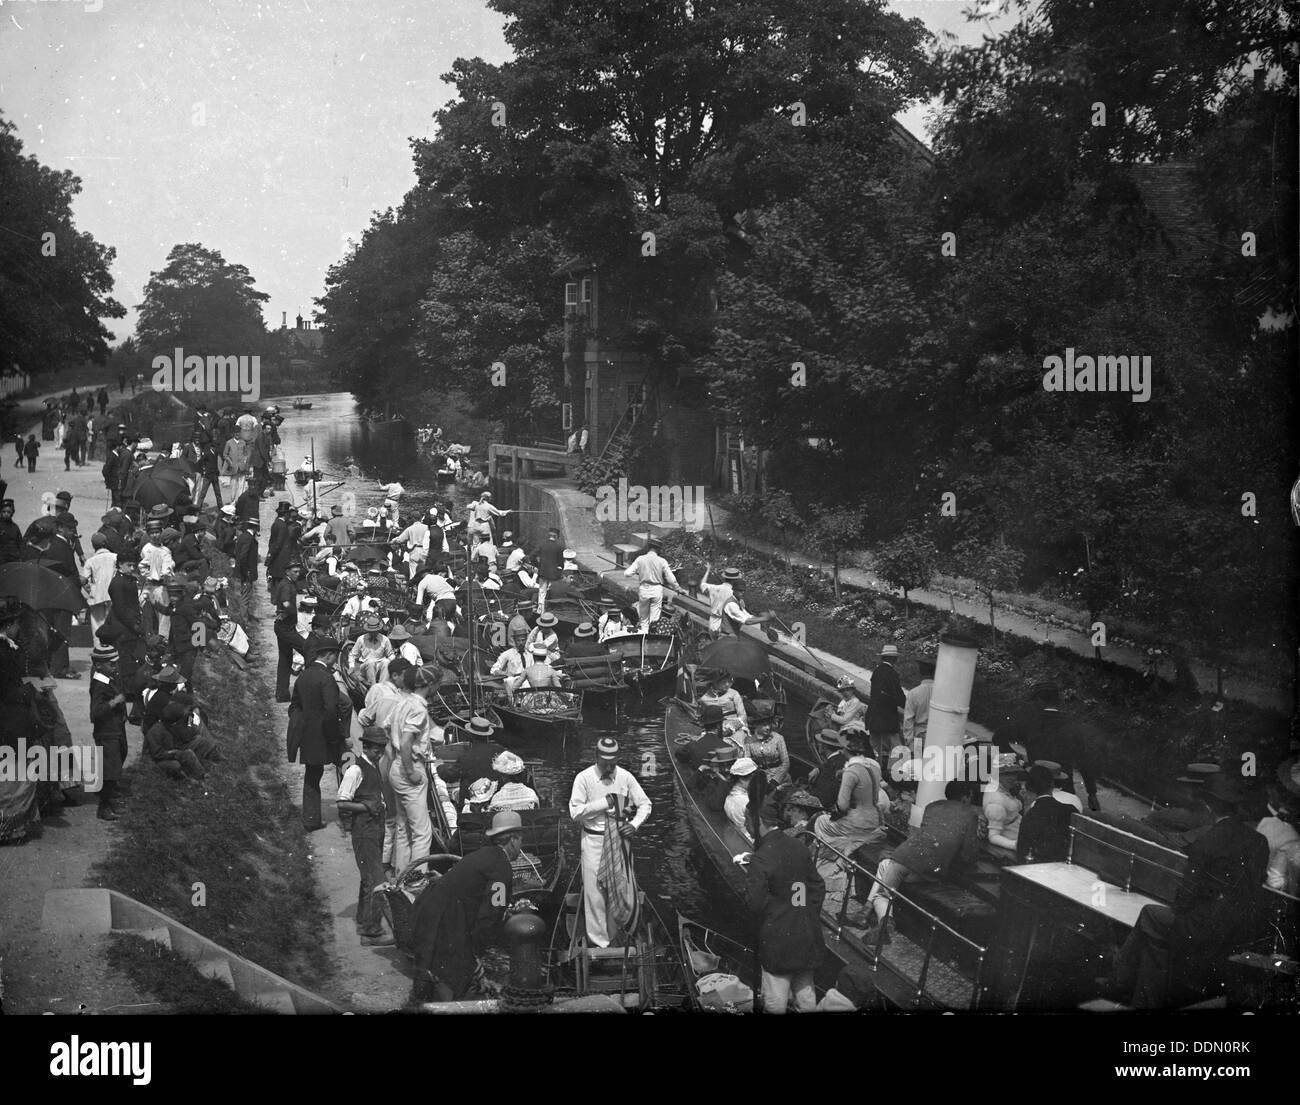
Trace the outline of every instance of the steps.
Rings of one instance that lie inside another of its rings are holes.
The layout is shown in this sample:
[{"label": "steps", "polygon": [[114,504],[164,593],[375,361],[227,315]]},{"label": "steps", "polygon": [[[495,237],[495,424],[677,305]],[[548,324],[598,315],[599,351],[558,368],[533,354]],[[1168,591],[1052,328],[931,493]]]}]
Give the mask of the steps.
[{"label": "steps", "polygon": [[323,998],[227,950],[206,937],[154,909],[113,890],[99,888],[48,890],[43,904],[42,929],[51,935],[68,937],[116,932],[141,937],[185,956],[200,974],[229,986],[240,998],[269,1012],[282,1015],[342,1013],[342,1009]]}]

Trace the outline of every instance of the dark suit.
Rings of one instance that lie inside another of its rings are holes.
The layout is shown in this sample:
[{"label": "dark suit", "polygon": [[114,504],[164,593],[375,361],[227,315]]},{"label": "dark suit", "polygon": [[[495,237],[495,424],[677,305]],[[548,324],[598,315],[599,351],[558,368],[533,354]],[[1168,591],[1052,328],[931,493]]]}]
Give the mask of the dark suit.
[{"label": "dark suit", "polygon": [[139,580],[135,577],[118,574],[110,581],[108,589],[110,608],[105,628],[112,627],[116,636],[112,642],[119,652],[119,666],[124,692],[135,705],[139,703],[143,688],[139,683],[138,670],[145,656],[143,617],[139,601]]},{"label": "dark suit", "polygon": [[814,971],[819,965],[824,948],[820,915],[826,889],[805,843],[774,829],[761,837],[748,865],[745,890],[748,909],[760,918],[759,945],[760,964],[765,972],[782,975]]},{"label": "dark suit", "polygon": [[290,701],[289,682],[294,650],[300,651],[307,659],[307,643],[297,630],[298,608],[298,588],[292,580],[285,578],[276,582],[272,591],[272,601],[276,611],[274,626],[278,656],[276,687],[276,702],[286,702]]},{"label": "dark suit", "polygon": [[0,520],[0,564],[14,562],[22,560],[23,535],[17,524],[11,521]]},{"label": "dark suit", "polygon": [[881,754],[880,763],[887,762],[888,748],[896,743],[900,732],[900,720],[899,711],[905,707],[906,699],[898,673],[889,661],[882,661],[872,673],[870,698],[866,714],[866,725]]},{"label": "dark suit", "polygon": [[1031,762],[1043,760],[1059,763],[1069,777],[1069,782],[1062,787],[1073,792],[1075,770],[1081,774],[1088,794],[1095,797],[1097,782],[1092,753],[1101,740],[1094,727],[1061,711],[1056,707],[1043,707],[1031,702],[1017,709],[1009,723],[999,729],[996,738],[1000,748],[1008,750],[1012,742],[1023,745]]},{"label": "dark suit", "polygon": [[1017,858],[1020,863],[1043,863],[1064,861],[1068,855],[1070,822],[1074,808],[1047,795],[1038,798],[1023,814],[1017,838]]},{"label": "dark suit", "polygon": [[306,764],[302,803],[303,824],[310,829],[322,824],[320,781],[325,763],[339,765],[347,733],[340,725],[338,688],[331,670],[321,663],[313,662],[307,665],[293,686],[290,702],[287,742],[288,759]]},{"label": "dark suit", "polygon": [[512,870],[503,848],[490,842],[456,863],[442,878],[429,885],[416,901],[412,917],[412,940],[416,969],[416,993],[433,997],[427,990],[435,981],[447,989],[438,999],[463,997],[474,975],[475,957],[485,949],[512,896]]},{"label": "dark suit", "polygon": [[[72,629],[72,612],[67,609],[41,609],[41,614],[57,635],[50,650],[49,658],[50,672],[57,677],[69,674],[70,659],[67,641]],[[64,577],[77,590],[78,573],[73,544],[57,533],[50,541],[48,548],[38,559],[39,564]]]},{"label": "dark suit", "polygon": [[290,524],[282,514],[273,522],[270,530],[266,558],[268,580],[272,585],[284,577],[288,564],[292,560],[293,550],[290,538]]},{"label": "dark suit", "polygon": [[971,804],[944,799],[930,802],[925,808],[919,830],[896,849],[890,858],[917,875],[943,877],[959,860],[970,864],[977,856],[979,810]]},{"label": "dark suit", "polygon": [[1156,1009],[1193,1002],[1210,995],[1220,986],[1224,964],[1235,946],[1257,937],[1263,922],[1261,886],[1268,866],[1268,841],[1259,831],[1230,817],[1220,821],[1187,848],[1189,866],[1172,908],[1158,905],[1145,906],[1116,960],[1116,979],[1137,1009]]}]

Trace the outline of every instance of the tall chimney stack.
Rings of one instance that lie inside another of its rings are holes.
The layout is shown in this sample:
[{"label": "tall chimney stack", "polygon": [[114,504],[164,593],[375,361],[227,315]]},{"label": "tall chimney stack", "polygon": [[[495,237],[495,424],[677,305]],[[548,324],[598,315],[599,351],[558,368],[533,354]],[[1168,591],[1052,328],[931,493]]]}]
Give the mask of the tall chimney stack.
[{"label": "tall chimney stack", "polygon": [[[919,826],[925,806],[932,801],[942,799],[963,744],[979,648],[975,640],[953,633],[940,639],[924,749],[921,757],[922,777],[910,816],[911,826]],[[926,770],[927,761],[936,766],[943,764],[942,778],[932,778],[935,769]],[[934,746],[944,750],[927,758],[926,753]]]},{"label": "tall chimney stack", "polygon": [[282,329],[287,329],[287,311],[282,311]]}]

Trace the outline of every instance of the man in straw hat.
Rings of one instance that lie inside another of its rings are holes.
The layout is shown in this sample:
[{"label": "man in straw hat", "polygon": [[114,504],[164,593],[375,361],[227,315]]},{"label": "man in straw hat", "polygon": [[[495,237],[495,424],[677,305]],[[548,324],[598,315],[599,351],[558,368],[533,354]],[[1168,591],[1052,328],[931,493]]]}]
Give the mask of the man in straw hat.
[{"label": "man in straw hat", "polygon": [[395,941],[385,915],[374,895],[375,888],[385,881],[383,857],[385,830],[385,802],[381,766],[388,740],[387,730],[379,726],[364,726],[361,736],[361,755],[345,771],[337,793],[337,806],[341,823],[349,830],[360,880],[355,922],[362,946],[391,946]]},{"label": "man in straw hat", "polygon": [[899,657],[899,650],[895,644],[886,644],[881,650],[879,663],[872,673],[870,702],[867,711],[867,726],[880,763],[888,763],[890,749],[902,743],[901,730],[901,716],[907,702],[895,664]]},{"label": "man in straw hat", "polygon": [[1236,946],[1258,936],[1264,921],[1260,890],[1268,868],[1269,850],[1267,839],[1242,819],[1248,808],[1240,777],[1224,771],[1211,777],[1197,793],[1215,819],[1215,825],[1187,848],[1188,866],[1173,906],[1150,904],[1143,908],[1130,935],[1116,956],[1114,979],[1105,980],[1116,995],[1137,1009],[1163,1009],[1208,997],[1222,985],[1227,958]]},{"label": "man in straw hat", "polygon": [[[586,930],[589,943],[595,947],[609,947],[610,941],[605,895],[599,883],[601,860],[605,843],[607,818],[615,818],[625,835],[635,834],[651,813],[651,802],[634,776],[618,765],[619,744],[606,736],[598,741],[596,763],[580,772],[575,778],[569,802],[570,818],[580,825],[582,832],[581,855]],[[627,814],[632,807],[635,811],[629,819]]]},{"label": "man in straw hat", "polygon": [[578,625],[574,632],[573,638],[567,650],[567,656],[571,658],[594,657],[610,655],[608,649],[597,640],[597,633],[595,625],[589,621],[585,621]]},{"label": "man in straw hat", "polygon": [[668,562],[660,555],[661,539],[653,534],[648,538],[646,550],[633,561],[624,571],[625,577],[639,579],[637,608],[640,632],[646,633],[654,622],[658,620],[662,612],[664,588],[668,587],[675,592],[682,591]]},{"label": "man in straw hat", "polygon": [[371,686],[395,655],[391,641],[383,631],[383,622],[378,614],[368,613],[362,616],[360,626],[363,632],[355,641],[349,653],[347,663],[348,670],[360,678],[366,687]]},{"label": "man in straw hat", "polygon": [[484,845],[459,861],[439,879],[427,886],[415,903],[412,919],[412,942],[416,968],[411,1001],[448,1001],[463,998],[481,971],[477,957],[488,946],[513,897],[512,863],[522,852],[523,824],[518,812],[503,811],[495,814]]}]

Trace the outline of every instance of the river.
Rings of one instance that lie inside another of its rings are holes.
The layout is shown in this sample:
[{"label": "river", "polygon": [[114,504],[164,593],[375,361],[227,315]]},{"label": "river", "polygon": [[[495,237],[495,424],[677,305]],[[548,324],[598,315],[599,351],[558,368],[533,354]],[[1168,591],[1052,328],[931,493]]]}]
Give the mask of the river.
[{"label": "river", "polygon": [[[612,712],[587,704],[585,722],[564,741],[534,742],[517,749],[523,755],[544,760],[535,775],[565,803],[576,771],[593,762],[596,741],[606,735],[617,737],[624,748],[623,765],[633,771],[648,764],[639,776],[654,807],[652,815],[636,839],[636,868],[640,884],[683,914],[752,945],[754,927],[695,840],[684,812],[678,808],[671,764],[663,762],[663,707],[627,694],[621,722],[617,726]],[[419,460],[411,433],[363,429],[354,400],[346,394],[304,396],[314,404],[310,411],[292,411],[287,400],[279,400],[285,420],[279,429],[290,471],[315,447],[316,467],[348,482],[321,500],[327,507],[351,491],[360,513],[383,502],[379,482],[399,481],[407,491],[400,504],[404,518],[450,496],[458,509],[465,501],[462,491],[437,487],[431,469]],[[793,702],[784,729],[793,752],[799,753],[805,716]],[[567,849],[571,871],[577,863],[579,831],[571,825]],[[348,465],[356,464],[361,478],[349,477]]]}]

